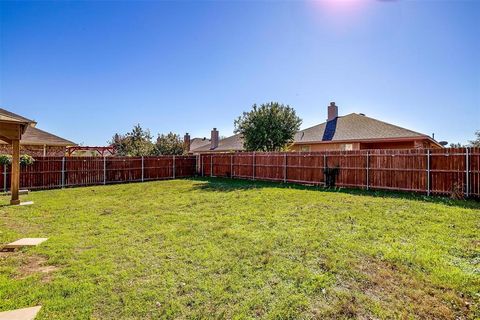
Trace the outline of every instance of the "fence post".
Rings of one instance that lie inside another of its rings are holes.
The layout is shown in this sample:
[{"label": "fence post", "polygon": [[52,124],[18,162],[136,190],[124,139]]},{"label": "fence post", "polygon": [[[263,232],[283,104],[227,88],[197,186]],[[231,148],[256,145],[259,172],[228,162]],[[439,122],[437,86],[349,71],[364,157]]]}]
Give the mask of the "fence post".
[{"label": "fence post", "polygon": [[323,174],[325,187],[327,182],[326,180],[326,176],[325,173],[327,166],[327,156],[325,152],[324,155],[324,159]]},{"label": "fence post", "polygon": [[4,192],[7,192],[7,166],[5,163],[3,166],[4,171],[3,169],[3,178]]},{"label": "fence post", "polygon": [[427,153],[427,185],[427,196],[430,196],[430,151],[428,148]]},{"label": "fence post", "polygon": [[288,182],[287,181],[287,154],[285,151],[284,156],[284,183]]},{"label": "fence post", "polygon": [[141,181],[144,182],[144,156],[142,156],[141,159]]},{"label": "fence post", "polygon": [[210,161],[211,159],[210,164],[210,177],[213,177],[213,154],[210,155]]},{"label": "fence post", "polygon": [[64,188],[65,184],[65,157],[63,157],[62,160],[62,164],[61,181],[61,188]]},{"label": "fence post", "polygon": [[465,168],[466,174],[466,188],[465,197],[469,197],[469,163],[469,149],[468,147],[464,150],[466,150],[466,170]]},{"label": "fence post", "polygon": [[252,174],[252,180],[255,180],[255,152],[253,152],[252,165],[253,169]]},{"label": "fence post", "polygon": [[175,172],[176,168],[175,163],[175,155],[173,155],[172,169],[173,169],[172,171],[173,179],[175,179]]},{"label": "fence post", "polygon": [[233,153],[231,156],[230,163],[231,161],[230,165],[230,169],[231,169],[230,173],[231,173],[230,177],[233,178]]},{"label": "fence post", "polygon": [[106,158],[104,155],[103,160],[103,183],[105,186],[106,182]]},{"label": "fence post", "polygon": [[201,158],[199,154],[195,155],[195,176],[197,176],[198,175],[200,171],[198,171],[202,169],[200,169],[201,163]]},{"label": "fence post", "polygon": [[366,189],[369,190],[369,151],[367,151],[366,164]]}]

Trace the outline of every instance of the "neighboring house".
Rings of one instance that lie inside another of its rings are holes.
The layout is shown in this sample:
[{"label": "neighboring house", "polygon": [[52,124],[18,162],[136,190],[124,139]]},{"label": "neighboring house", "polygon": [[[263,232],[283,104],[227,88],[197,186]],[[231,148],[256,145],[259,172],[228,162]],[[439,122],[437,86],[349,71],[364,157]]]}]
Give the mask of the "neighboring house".
[{"label": "neighboring house", "polygon": [[[28,154],[32,156],[64,156],[66,151],[66,146],[73,146],[77,145],[73,142],[42,130],[36,128],[36,122],[28,119],[4,109],[0,108],[0,118],[5,119],[16,119],[27,120],[31,122],[31,126],[28,126],[20,141],[20,150],[21,154]],[[11,154],[11,146],[8,144],[0,140],[0,154]]]},{"label": "neighboring house", "polygon": [[[296,133],[293,144],[288,148],[291,151],[311,152],[309,151],[342,150],[383,149],[439,148],[443,147],[430,136],[407,129],[368,117],[363,114],[352,113],[344,116],[338,116],[338,108],[333,101],[328,107],[328,117],[326,122],[317,125],[300,131]],[[229,152],[234,151],[244,151],[243,146],[243,138],[238,134],[219,140],[218,137],[218,131],[214,128],[212,131],[212,135],[209,143],[196,148],[191,148],[191,153]]]},{"label": "neighboring house", "polygon": [[188,132],[184,136],[184,150],[188,153],[192,153],[192,150],[199,148],[203,146],[210,145],[210,140],[205,137],[201,138],[193,138],[192,140]]},{"label": "neighboring house", "polygon": [[191,154],[195,153],[214,152],[222,152],[243,151],[243,141],[240,136],[241,135],[236,135],[229,137],[221,139],[219,137],[219,131],[215,128],[212,129],[210,139],[205,138],[194,138],[190,140],[190,137],[188,133],[184,136],[185,148]]}]

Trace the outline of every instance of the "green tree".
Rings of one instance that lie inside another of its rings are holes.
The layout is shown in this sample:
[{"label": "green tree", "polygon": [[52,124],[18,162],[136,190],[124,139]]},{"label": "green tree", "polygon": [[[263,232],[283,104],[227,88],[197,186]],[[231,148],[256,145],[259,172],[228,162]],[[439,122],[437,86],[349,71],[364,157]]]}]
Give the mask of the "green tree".
[{"label": "green tree", "polygon": [[480,130],[477,130],[475,133],[476,137],[475,140],[470,140],[469,142],[471,147],[480,147]]},{"label": "green tree", "polygon": [[449,147],[452,148],[461,148],[465,146],[460,143],[450,143]]},{"label": "green tree", "polygon": [[115,148],[116,155],[121,156],[127,156],[128,154],[127,145],[128,143],[125,135],[120,134],[116,133],[108,143]]},{"label": "green tree", "polygon": [[266,104],[261,104],[259,108],[255,103],[250,112],[244,112],[242,116],[238,117],[234,122],[236,134],[240,134],[244,140],[244,148],[248,151],[279,151],[283,149],[292,142],[295,134],[299,130],[302,120],[296,114],[294,109],[287,105],[280,104],[277,102],[271,102]]},{"label": "green tree", "polygon": [[158,135],[155,145],[155,153],[158,155],[180,155],[184,153],[183,141],[179,135],[172,132],[171,133]]},{"label": "green tree", "polygon": [[117,155],[124,156],[146,156],[154,154],[154,145],[152,142],[152,137],[148,129],[144,130],[138,123],[132,130],[132,131],[124,135],[119,134],[115,134],[109,144],[115,146]]}]

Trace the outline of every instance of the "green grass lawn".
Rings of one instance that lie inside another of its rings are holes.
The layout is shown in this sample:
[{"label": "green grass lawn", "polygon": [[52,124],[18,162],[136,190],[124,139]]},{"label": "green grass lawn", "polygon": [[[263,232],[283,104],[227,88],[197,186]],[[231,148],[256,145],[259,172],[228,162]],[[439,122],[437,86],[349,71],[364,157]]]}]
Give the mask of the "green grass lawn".
[{"label": "green grass lawn", "polygon": [[[171,319],[247,319],[251,318],[282,319],[403,318],[446,319],[479,317],[480,283],[480,203],[409,197],[405,195],[323,191],[316,188],[266,183],[214,179],[210,180],[180,180],[32,192],[21,199],[35,201],[33,206],[0,206],[0,243],[6,243],[22,237],[49,237],[48,241],[37,247],[0,255],[0,311],[37,305],[44,306],[37,319]],[[0,205],[8,203],[8,197],[0,197]]]}]

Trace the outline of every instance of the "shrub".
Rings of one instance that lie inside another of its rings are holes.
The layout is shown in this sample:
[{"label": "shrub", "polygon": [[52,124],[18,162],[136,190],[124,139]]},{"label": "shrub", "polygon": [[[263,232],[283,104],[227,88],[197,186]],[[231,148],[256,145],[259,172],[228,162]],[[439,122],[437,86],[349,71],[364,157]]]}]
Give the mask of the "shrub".
[{"label": "shrub", "polygon": [[[20,164],[23,165],[29,165],[33,164],[35,160],[34,159],[32,156],[25,154],[20,156]],[[0,155],[0,165],[11,165],[12,160],[12,156],[10,155]]]},{"label": "shrub", "polygon": [[34,163],[35,159],[31,156],[27,154],[25,154],[20,156],[20,164],[25,165],[32,165]]},{"label": "shrub", "polygon": [[9,165],[11,162],[11,156],[7,155],[0,155],[0,165]]}]

